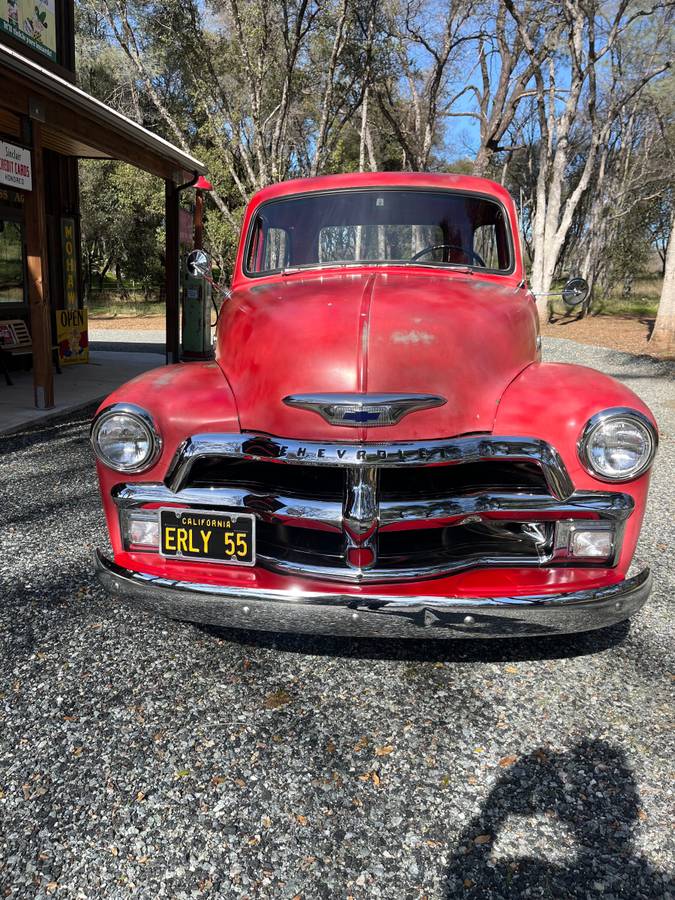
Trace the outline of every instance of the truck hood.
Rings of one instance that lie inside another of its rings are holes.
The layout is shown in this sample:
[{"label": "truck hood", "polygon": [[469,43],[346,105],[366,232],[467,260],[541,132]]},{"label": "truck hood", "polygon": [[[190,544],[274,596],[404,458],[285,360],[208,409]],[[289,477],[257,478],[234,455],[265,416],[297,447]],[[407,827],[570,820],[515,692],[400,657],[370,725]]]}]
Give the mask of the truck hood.
[{"label": "truck hood", "polygon": [[[457,273],[371,271],[366,273],[297,274],[237,289],[223,307],[218,327],[217,360],[232,389],[242,430],[262,432],[295,439],[359,441],[418,440],[492,430],[499,400],[506,387],[536,356],[536,328],[533,304],[513,283]],[[282,400],[289,395],[330,392],[439,394],[448,401],[441,407],[412,412],[396,425],[373,428],[332,426],[315,412],[286,406]]]}]

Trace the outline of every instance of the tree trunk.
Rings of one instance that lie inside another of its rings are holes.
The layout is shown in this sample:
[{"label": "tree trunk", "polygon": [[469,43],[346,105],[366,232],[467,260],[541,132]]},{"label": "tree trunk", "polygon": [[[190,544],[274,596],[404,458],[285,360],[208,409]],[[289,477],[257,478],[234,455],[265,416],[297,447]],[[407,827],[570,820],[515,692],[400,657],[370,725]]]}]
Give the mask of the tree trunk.
[{"label": "tree trunk", "polygon": [[671,221],[671,228],[666,255],[664,280],[655,324],[650,341],[650,348],[660,353],[675,356],[675,214]]}]

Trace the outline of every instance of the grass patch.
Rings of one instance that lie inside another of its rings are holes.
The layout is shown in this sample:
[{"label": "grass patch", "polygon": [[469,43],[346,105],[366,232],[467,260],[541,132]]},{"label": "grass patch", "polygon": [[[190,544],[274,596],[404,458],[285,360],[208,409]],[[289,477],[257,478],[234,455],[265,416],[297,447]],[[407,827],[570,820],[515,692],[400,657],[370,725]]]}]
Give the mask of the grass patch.
[{"label": "grass patch", "polygon": [[662,284],[662,278],[658,276],[635,278],[630,295],[624,295],[619,285],[608,297],[594,299],[591,312],[595,315],[603,315],[633,317],[655,317],[660,299]]},{"label": "grass patch", "polygon": [[89,317],[108,318],[161,316],[165,315],[165,302],[152,293],[148,298],[142,292],[133,292],[123,295],[113,292],[103,291],[105,292],[91,294],[88,301]]}]

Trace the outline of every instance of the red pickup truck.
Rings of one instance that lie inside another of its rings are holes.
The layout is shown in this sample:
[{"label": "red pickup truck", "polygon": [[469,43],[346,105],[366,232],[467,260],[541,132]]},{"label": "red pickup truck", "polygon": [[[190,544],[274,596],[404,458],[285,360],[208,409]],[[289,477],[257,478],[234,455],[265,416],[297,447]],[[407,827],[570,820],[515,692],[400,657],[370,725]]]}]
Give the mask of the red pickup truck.
[{"label": "red pickup truck", "polygon": [[97,554],[98,575],[110,591],[181,619],[263,630],[394,637],[487,637],[584,631],[622,621],[641,607],[650,591],[650,571],[633,563],[657,441],[654,417],[635,394],[610,377],[585,367],[541,362],[536,304],[527,286],[515,206],[506,189],[488,180],[446,174],[372,173],[322,177],[276,184],[257,193],[247,208],[231,287],[218,320],[215,361],[185,363],[150,371],[118,389],[101,404],[91,430],[114,559]]}]

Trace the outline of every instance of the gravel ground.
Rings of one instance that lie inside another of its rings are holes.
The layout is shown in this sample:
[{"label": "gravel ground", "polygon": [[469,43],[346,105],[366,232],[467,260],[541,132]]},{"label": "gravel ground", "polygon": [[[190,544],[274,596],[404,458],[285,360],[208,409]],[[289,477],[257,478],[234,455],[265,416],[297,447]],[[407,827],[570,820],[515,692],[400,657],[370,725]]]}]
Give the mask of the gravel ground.
[{"label": "gravel ground", "polygon": [[127,352],[141,352],[148,353],[157,352],[164,355],[166,335],[164,329],[134,328],[129,327],[121,328],[101,328],[94,322],[89,330],[90,347],[94,350],[113,351],[122,349]]},{"label": "gravel ground", "polygon": [[230,633],[161,619],[107,599],[92,577],[91,552],[106,541],[83,414],[0,440],[3,523],[0,538],[0,896],[96,898],[469,898],[546,897],[663,898],[673,896],[673,767],[671,607],[675,586],[674,539],[675,393],[671,369],[652,360],[549,339],[547,357],[592,364],[621,378],[649,402],[661,424],[663,438],[640,552],[655,568],[656,588],[648,605],[631,624],[580,637],[497,642],[363,642]]}]

